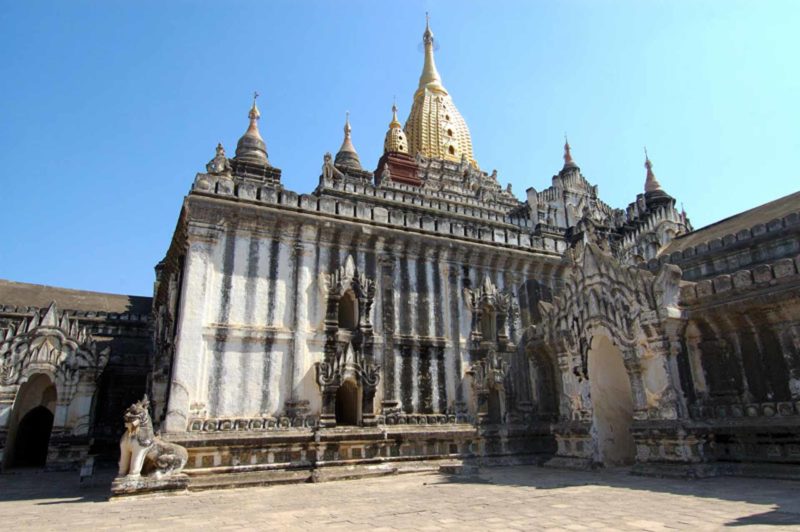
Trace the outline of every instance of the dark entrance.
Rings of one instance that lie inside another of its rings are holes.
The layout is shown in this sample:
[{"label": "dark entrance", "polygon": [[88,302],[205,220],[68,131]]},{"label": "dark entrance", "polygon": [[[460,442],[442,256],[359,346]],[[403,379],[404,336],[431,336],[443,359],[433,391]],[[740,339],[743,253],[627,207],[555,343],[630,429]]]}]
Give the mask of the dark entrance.
[{"label": "dark entrance", "polygon": [[498,389],[490,389],[488,396],[488,421],[492,424],[502,424],[502,411],[499,393]]},{"label": "dark entrance", "polygon": [[13,466],[22,467],[43,467],[46,462],[48,448],[54,417],[50,410],[43,406],[38,406],[29,411],[19,423],[14,448],[14,461]]},{"label": "dark entrance", "polygon": [[358,322],[358,303],[353,292],[348,290],[339,300],[338,311],[338,325],[340,329],[345,329],[351,331],[356,329]]},{"label": "dark entrance", "polygon": [[351,380],[347,380],[337,389],[335,412],[337,425],[343,425],[356,426],[360,424],[359,392],[357,385]]}]

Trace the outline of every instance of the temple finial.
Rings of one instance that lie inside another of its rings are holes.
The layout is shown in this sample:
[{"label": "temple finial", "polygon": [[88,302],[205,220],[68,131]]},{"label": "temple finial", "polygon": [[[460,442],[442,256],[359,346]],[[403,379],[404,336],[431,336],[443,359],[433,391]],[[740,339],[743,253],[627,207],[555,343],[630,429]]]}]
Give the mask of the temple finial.
[{"label": "temple finial", "polygon": [[260,119],[260,113],[256,104],[256,100],[261,95],[256,91],[254,91],[253,96],[253,102],[248,116],[252,120],[256,120]]},{"label": "temple finial", "polygon": [[430,17],[428,12],[425,13],[426,21],[426,27],[425,31],[423,35],[423,41],[426,45],[432,43],[434,37],[432,32],[430,28]]},{"label": "temple finial", "polygon": [[645,167],[647,172],[646,177],[645,188],[645,192],[653,192],[662,190],[661,186],[656,177],[652,169],[653,165],[649,158],[648,152],[646,147],[644,147],[645,159]]},{"label": "temple finial", "polygon": [[418,90],[427,89],[446,93],[447,92],[442,85],[441,78],[436,67],[434,57],[434,35],[430,27],[428,14],[426,12],[426,27],[423,36],[423,40],[425,51],[425,58],[422,75],[421,74]]},{"label": "temple finial", "polygon": [[349,138],[352,130],[349,120],[349,111],[346,111],[346,119],[344,127],[345,138]]},{"label": "temple finial", "polygon": [[564,156],[563,154],[564,162],[564,169],[578,167],[574,161],[571,155],[571,148],[568,140],[566,132],[564,135],[565,140],[564,149]]}]

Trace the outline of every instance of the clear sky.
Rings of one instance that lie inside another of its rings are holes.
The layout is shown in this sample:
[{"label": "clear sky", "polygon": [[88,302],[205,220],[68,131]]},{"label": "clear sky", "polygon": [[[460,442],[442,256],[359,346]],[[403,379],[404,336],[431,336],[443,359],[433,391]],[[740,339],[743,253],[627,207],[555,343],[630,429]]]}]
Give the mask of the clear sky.
[{"label": "clear sky", "polygon": [[567,131],[576,161],[607,203],[623,209],[644,188],[643,145],[647,146],[659,181],[685,208],[696,228],[800,189],[800,141],[800,1],[641,1],[565,0],[557,2],[465,1],[320,1],[316,2],[214,1],[1,1],[0,6],[0,48],[4,55],[0,92],[0,137],[5,155],[0,181],[0,278],[91,290],[151,295],[154,265],[165,255],[185,194],[221,140],[231,156],[246,125],[252,91],[260,91],[261,127],[272,164],[281,168],[285,187],[305,193],[316,187],[324,152],[339,149],[345,112],[350,110],[354,143],[366,168],[374,168],[380,155],[394,95],[404,122],[422,67],[421,39],[426,10],[440,46],[435,58],[444,83],[471,129],[475,156],[484,171],[495,170],[522,200],[527,187],[546,188],[562,165],[563,134]]}]

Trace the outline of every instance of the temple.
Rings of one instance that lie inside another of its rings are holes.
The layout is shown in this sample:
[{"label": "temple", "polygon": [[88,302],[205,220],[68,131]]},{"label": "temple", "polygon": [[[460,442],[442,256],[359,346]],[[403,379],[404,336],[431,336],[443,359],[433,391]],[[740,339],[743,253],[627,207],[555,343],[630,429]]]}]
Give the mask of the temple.
[{"label": "temple", "polygon": [[157,267],[153,300],[106,295],[83,296],[69,291],[8,282],[0,285],[0,435],[4,469],[32,463],[71,468],[94,456],[112,459],[124,409],[147,391],[153,421],[164,439],[187,448],[190,486],[262,482],[264,476],[297,481],[333,475],[341,467],[399,471],[438,461],[475,460],[484,463],[534,463],[557,467],[630,466],[640,474],[695,476],[730,474],[800,477],[800,192],[697,230],[657,178],[647,152],[640,188],[624,210],[607,205],[582,171],[566,138],[562,165],[545,189],[528,188],[522,200],[477,163],[469,130],[434,62],[434,33],[426,23],[422,72],[404,126],[394,104],[377,169],[363,168],[348,115],[339,152],[323,156],[318,185],[311,193],[296,193],[271,163],[259,126],[262,115],[253,98],[246,129],[230,159],[220,143],[213,158],[190,184],[169,248]]}]

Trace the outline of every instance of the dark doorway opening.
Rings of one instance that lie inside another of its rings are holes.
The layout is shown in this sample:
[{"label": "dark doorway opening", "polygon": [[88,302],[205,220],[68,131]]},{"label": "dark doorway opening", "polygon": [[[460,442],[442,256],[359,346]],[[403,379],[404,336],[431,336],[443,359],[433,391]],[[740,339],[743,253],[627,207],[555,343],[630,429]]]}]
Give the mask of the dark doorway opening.
[{"label": "dark doorway opening", "polygon": [[488,419],[490,424],[502,424],[502,410],[499,392],[496,388],[489,391],[488,400]]},{"label": "dark doorway opening", "polygon": [[358,323],[358,303],[356,298],[352,291],[348,291],[339,299],[338,312],[338,324],[339,328],[349,330],[355,330]]},{"label": "dark doorway opening", "polygon": [[360,411],[359,390],[357,385],[351,380],[346,380],[338,389],[336,395],[336,410],[335,412],[337,425],[356,426],[360,424]]},{"label": "dark doorway opening", "polygon": [[483,340],[492,342],[496,341],[496,324],[497,318],[494,310],[490,307],[485,307],[481,315],[481,323],[480,323],[482,338]]},{"label": "dark doorway opening", "polygon": [[48,447],[53,424],[54,417],[50,410],[43,406],[38,406],[27,413],[19,423],[14,448],[15,449],[13,466],[20,467],[43,467],[46,463]]}]

